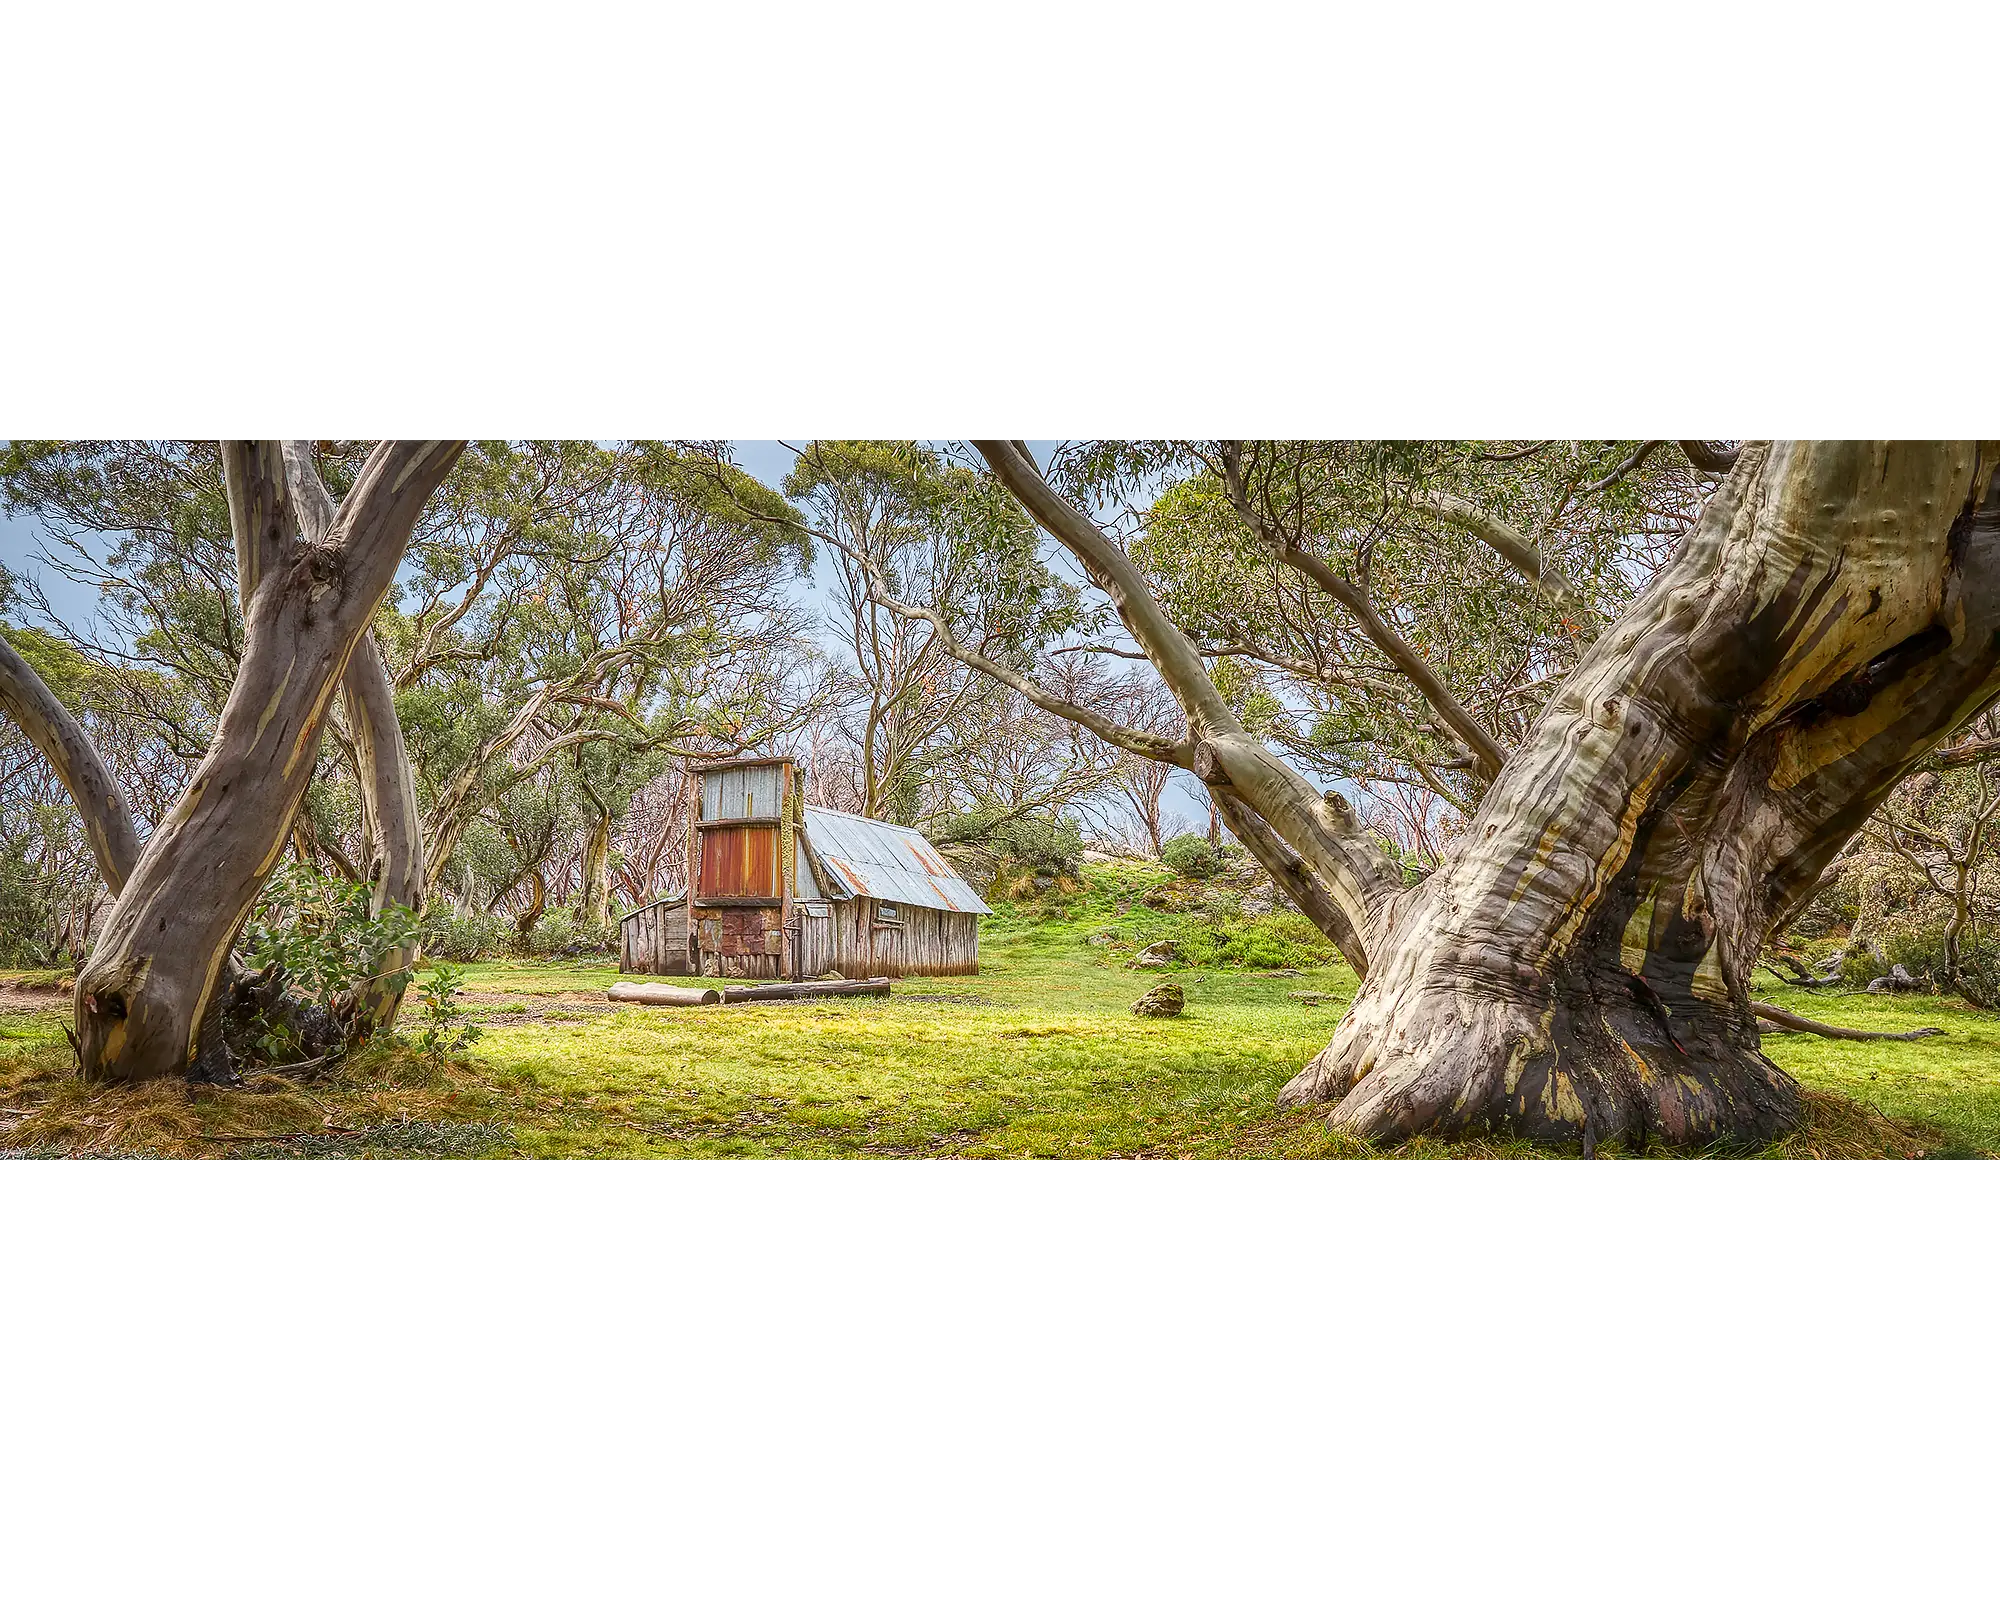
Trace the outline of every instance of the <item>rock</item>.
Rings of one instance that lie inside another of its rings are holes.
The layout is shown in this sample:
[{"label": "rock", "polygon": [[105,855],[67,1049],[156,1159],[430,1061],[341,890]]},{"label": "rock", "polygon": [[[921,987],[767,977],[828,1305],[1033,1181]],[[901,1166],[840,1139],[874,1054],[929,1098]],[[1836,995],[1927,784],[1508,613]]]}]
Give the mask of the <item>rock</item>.
[{"label": "rock", "polygon": [[835,970],[830,970],[818,975],[818,981],[846,981],[844,975]]},{"label": "rock", "polygon": [[1173,981],[1157,985],[1134,1003],[1131,1009],[1134,1015],[1145,1017],[1168,1018],[1180,1015],[1184,1008],[1184,996],[1181,986]]},{"label": "rock", "polygon": [[1268,893],[1252,891],[1243,901],[1243,911],[1246,916],[1266,916],[1272,914],[1275,908],[1274,898]]},{"label": "rock", "polygon": [[1178,946],[1173,940],[1160,940],[1146,947],[1133,957],[1129,965],[1133,967],[1165,967],[1182,954]]},{"label": "rock", "polygon": [[1079,859],[1082,863],[1092,865],[1104,865],[1114,863],[1118,858],[1108,853],[1093,849],[1085,849],[1080,854]]},{"label": "rock", "polygon": [[1086,936],[1083,942],[1088,946],[1097,947],[1106,947],[1122,943],[1120,935],[1113,930],[1106,929],[1094,932]]}]

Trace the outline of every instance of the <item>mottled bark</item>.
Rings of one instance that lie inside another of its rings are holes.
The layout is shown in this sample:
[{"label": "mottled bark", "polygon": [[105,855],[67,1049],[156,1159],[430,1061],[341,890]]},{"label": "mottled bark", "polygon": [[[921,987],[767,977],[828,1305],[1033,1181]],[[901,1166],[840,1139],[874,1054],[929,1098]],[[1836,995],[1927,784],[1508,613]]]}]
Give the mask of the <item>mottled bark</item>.
[{"label": "mottled bark", "polygon": [[191,1073],[201,1032],[235,935],[278,862],[315,761],[325,721],[356,645],[387,590],[418,514],[462,448],[456,441],[384,442],[371,453],[324,543],[300,539],[300,512],[276,441],[224,444],[225,478],[241,561],[258,576],[245,613],[245,651],[211,746],[180,802],[151,835],[76,987],[77,1031],[85,1073],[97,1079],[132,1080]]},{"label": "mottled bark", "polygon": [[0,707],[13,717],[26,737],[48,761],[77,806],[98,871],[115,897],[123,888],[139,857],[140,846],[125,797],[87,734],[36,673],[5,639],[0,638]]},{"label": "mottled bark", "polygon": [[1333,1123],[1364,1135],[1504,1133],[1569,1144],[1750,1142],[1783,1132],[1800,1114],[1797,1085],[1761,1053],[1747,985],[1760,946],[1899,778],[2000,690],[2000,505],[1989,495],[1996,450],[1970,444],[1850,443],[1747,444],[1698,526],[1667,569],[1583,659],[1485,795],[1461,852],[1379,918],[1370,941],[1371,972],[1326,1050],[1285,1089],[1286,1102],[1334,1101]]},{"label": "mottled bark", "polygon": [[[393,687],[371,626],[357,642],[342,680],[341,700],[353,746],[362,813],[363,879],[370,885],[370,915],[380,916],[389,906],[421,911],[425,899],[426,863],[415,778],[394,706]],[[362,1036],[392,1026],[422,946],[416,934],[383,952],[372,974],[355,991],[357,1032]],[[305,441],[286,441],[282,447],[286,479],[306,539],[321,543],[330,537],[340,511],[323,485]],[[244,574],[246,612],[252,574]]]}]

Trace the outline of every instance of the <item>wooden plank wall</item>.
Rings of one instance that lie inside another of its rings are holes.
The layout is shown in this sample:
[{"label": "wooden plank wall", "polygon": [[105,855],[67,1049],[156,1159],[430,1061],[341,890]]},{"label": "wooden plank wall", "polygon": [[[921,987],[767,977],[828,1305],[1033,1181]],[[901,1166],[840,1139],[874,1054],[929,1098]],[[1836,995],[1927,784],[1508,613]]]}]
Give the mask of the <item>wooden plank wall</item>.
[{"label": "wooden plank wall", "polygon": [[[638,974],[683,975],[695,972],[727,978],[815,977],[834,970],[847,977],[977,974],[979,918],[921,907],[899,906],[897,920],[890,924],[877,917],[878,902],[868,897],[831,903],[828,917],[814,917],[802,906],[793,906],[796,935],[784,933],[780,907],[698,908],[698,966],[688,960],[688,912],[684,904],[645,907],[621,923],[620,971]],[[796,963],[787,974],[782,959],[785,940],[795,940]]]},{"label": "wooden plank wall", "polygon": [[876,915],[879,902],[867,896],[832,903],[834,932],[832,969],[847,977],[977,974],[978,968],[978,916],[899,904],[894,924],[883,923]]},{"label": "wooden plank wall", "polygon": [[648,905],[621,922],[620,972],[667,975],[685,974],[691,971],[687,956],[687,915],[685,905]]}]

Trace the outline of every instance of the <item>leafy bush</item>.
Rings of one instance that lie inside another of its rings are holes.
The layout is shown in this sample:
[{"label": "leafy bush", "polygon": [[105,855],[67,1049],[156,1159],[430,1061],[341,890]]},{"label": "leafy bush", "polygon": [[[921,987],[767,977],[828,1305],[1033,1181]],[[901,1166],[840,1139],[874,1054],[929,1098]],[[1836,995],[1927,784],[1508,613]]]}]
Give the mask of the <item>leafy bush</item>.
[{"label": "leafy bush", "polygon": [[[274,875],[243,933],[245,964],[258,969],[277,962],[292,986],[313,1004],[330,1010],[372,972],[383,955],[412,937],[417,930],[417,914],[405,907],[385,907],[379,915],[371,915],[367,886],[322,875],[302,863],[293,862]],[[405,987],[410,980],[407,971],[393,980]]]},{"label": "leafy bush", "polygon": [[529,931],[526,936],[515,941],[522,953],[540,956],[554,955],[580,943],[580,935],[573,911],[567,906],[555,908],[545,913]]},{"label": "leafy bush", "polygon": [[1169,840],[1162,850],[1162,862],[1182,877],[1194,879],[1213,877],[1220,864],[1219,854],[1206,838],[1196,834],[1183,834]]},{"label": "leafy bush", "polygon": [[49,929],[54,913],[53,901],[42,872],[30,858],[27,841],[17,840],[0,847],[0,966],[17,969],[49,967],[63,960],[65,953],[50,942]]},{"label": "leafy bush", "polygon": [[478,960],[501,949],[511,934],[511,926],[499,917],[477,912],[458,914],[446,910],[432,915],[423,926],[423,942],[425,953],[441,960],[466,961]]},{"label": "leafy bush", "polygon": [[1989,939],[1972,939],[1968,937],[1961,941],[1958,993],[1975,1005],[1985,1009],[2000,1007],[2000,943]]},{"label": "leafy bush", "polygon": [[1849,941],[1844,951],[1841,969],[1843,982],[1864,986],[1875,978],[1885,975],[1889,972],[1889,964],[1883,959],[1879,950],[1865,939],[1856,938]]}]

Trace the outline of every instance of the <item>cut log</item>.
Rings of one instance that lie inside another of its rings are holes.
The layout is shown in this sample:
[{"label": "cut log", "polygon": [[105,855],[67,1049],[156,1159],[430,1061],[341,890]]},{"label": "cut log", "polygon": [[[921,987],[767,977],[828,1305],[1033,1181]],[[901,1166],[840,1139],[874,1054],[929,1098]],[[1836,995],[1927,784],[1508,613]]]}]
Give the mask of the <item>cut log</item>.
[{"label": "cut log", "polygon": [[891,981],[887,978],[830,981],[809,981],[725,987],[722,998],[728,1003],[861,995],[888,995],[891,991]]},{"label": "cut log", "polygon": [[1760,1025],[1760,1031],[1767,1031],[1761,1024],[1772,1024],[1771,1031],[1800,1033],[1840,1040],[1871,1042],[1907,1042],[1943,1034],[1945,1030],[1933,1026],[1904,1032],[1880,1032],[1843,1028],[1800,1015],[1763,1002],[1752,1002],[1750,1008]]},{"label": "cut log", "polygon": [[723,998],[722,991],[715,988],[687,988],[669,985],[621,982],[611,986],[606,993],[611,1000],[649,1005],[684,1006],[719,1004]]}]

